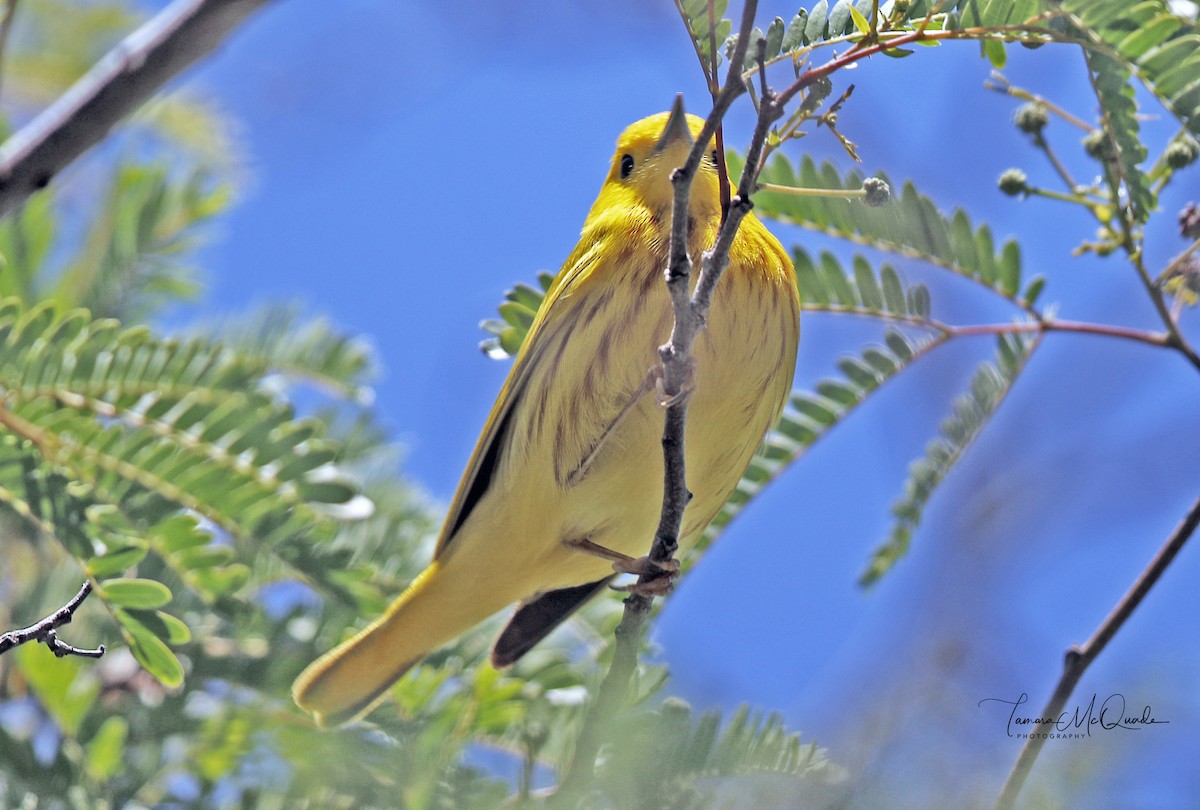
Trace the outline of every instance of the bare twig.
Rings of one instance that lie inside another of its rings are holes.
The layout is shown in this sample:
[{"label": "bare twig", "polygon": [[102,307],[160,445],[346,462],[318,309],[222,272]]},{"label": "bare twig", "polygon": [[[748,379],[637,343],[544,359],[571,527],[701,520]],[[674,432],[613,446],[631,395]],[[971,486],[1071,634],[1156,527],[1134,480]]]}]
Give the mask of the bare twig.
[{"label": "bare twig", "polygon": [[70,655],[93,658],[98,658],[104,655],[106,649],[103,644],[94,649],[78,648],[61,641],[57,638],[56,629],[72,620],[74,613],[90,593],[92,588],[91,581],[85,581],[78,593],[64,606],[35,624],[23,629],[11,631],[0,635],[0,654],[22,644],[34,641],[45,643],[58,658]]},{"label": "bare twig", "polygon": [[[1049,701],[1038,717],[1053,718],[1060,716],[1068,699],[1087,668],[1129,618],[1164,572],[1200,523],[1200,499],[1197,499],[1183,519],[1109,615],[1083,646],[1072,646],[1066,653],[1063,672]],[[997,810],[1007,810],[1012,807],[1033,766],[1045,740],[1045,735],[1031,734],[1026,741],[996,803]]]},{"label": "bare twig", "polygon": [[160,89],[167,81],[216,48],[235,27],[268,0],[177,0],[128,36],[73,85],[65,94],[0,147],[0,217],[6,214],[38,190],[45,187],[58,172],[106,136],[112,127]]},{"label": "bare twig", "polygon": [[952,326],[930,321],[931,326],[945,332],[951,336],[990,335],[1052,331],[1088,334],[1130,340],[1161,348],[1168,348],[1172,346],[1169,335],[1162,332],[1153,332],[1114,325],[1062,320],[1047,319],[1043,320],[1001,324],[985,324],[962,326]]},{"label": "bare twig", "polygon": [[989,80],[984,82],[983,88],[1011,96],[1018,99],[1039,104],[1065,121],[1087,133],[1093,131],[1095,127],[1091,124],[1081,119],[1046,97],[1014,85],[1002,74],[997,71],[993,71]]}]

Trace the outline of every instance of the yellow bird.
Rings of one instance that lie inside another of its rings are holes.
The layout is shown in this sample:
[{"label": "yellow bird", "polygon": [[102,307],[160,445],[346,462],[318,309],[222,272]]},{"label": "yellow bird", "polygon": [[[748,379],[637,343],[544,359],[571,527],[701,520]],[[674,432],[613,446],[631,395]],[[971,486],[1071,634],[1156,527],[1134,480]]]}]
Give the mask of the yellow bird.
[{"label": "yellow bird", "polygon": [[[309,666],[293,685],[293,699],[322,725],[342,724],[366,714],[411,666],[482,620],[516,602],[519,607],[492,650],[496,666],[512,664],[614,577],[614,561],[647,554],[659,519],[663,488],[663,411],[649,372],[658,365],[657,347],[667,341],[673,320],[665,279],[673,194],[670,173],[683,164],[703,121],[684,114],[678,101],[673,110],[637,121],[621,134],[609,171],[572,252],[548,292],[495,403],[452,502],[431,563],[374,623]],[[745,217],[730,252],[730,262],[716,289],[706,327],[694,344],[695,372],[685,434],[687,484],[694,496],[685,512],[679,543],[684,550],[694,543],[734,489],[766,431],[776,423],[791,388],[799,336],[799,302],[792,263],[782,246],[752,213]],[[689,254],[695,258],[713,244],[722,217],[716,162],[706,157],[694,180],[689,205]]]}]

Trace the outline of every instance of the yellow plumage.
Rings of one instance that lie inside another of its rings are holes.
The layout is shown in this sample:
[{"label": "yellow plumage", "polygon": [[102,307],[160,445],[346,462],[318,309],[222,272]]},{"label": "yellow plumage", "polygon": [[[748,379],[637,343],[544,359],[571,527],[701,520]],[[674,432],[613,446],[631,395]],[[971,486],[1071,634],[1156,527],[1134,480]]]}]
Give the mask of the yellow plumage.
[{"label": "yellow plumage", "polygon": [[[448,513],[432,563],[373,624],[308,667],[292,687],[296,702],[323,724],[342,723],[364,714],[410,666],[483,619],[515,602],[523,603],[492,654],[498,666],[511,663],[608,581],[613,573],[610,562],[569,545],[582,539],[635,558],[648,552],[661,507],[663,410],[645,383],[673,319],[664,281],[673,195],[669,173],[684,162],[692,140],[663,113],[632,124],[619,138],[610,171],[584,225],[579,242],[549,290],[488,419]],[[696,371],[685,436],[688,487],[694,496],[684,515],[680,546],[692,545],[733,490],[767,430],[777,421],[790,390],[799,335],[799,302],[788,254],[752,213],[743,221],[730,253],[730,263],[715,292],[707,326],[695,343]],[[719,182],[714,163],[705,159],[695,179],[690,202],[689,252],[695,258],[713,243],[720,220]],[[694,139],[703,121],[688,115],[686,125]]]}]

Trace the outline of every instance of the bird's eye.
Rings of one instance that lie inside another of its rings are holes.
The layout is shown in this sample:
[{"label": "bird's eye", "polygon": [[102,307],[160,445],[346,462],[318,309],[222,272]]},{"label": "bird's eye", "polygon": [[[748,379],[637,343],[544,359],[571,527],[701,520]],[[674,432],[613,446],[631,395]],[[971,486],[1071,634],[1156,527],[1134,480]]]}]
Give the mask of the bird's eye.
[{"label": "bird's eye", "polygon": [[631,154],[626,154],[621,157],[620,172],[621,179],[627,179],[632,173],[634,166],[634,159]]},{"label": "bird's eye", "polygon": [[718,153],[716,149],[714,149],[711,154],[711,159],[714,167],[718,166]]}]

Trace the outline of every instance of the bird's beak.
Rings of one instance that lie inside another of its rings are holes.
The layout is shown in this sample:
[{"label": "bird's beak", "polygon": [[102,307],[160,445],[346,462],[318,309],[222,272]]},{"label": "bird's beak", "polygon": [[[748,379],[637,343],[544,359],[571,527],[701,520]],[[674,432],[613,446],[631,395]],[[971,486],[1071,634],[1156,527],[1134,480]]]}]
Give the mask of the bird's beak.
[{"label": "bird's beak", "polygon": [[682,142],[690,146],[693,142],[683,106],[682,95],[677,95],[666,124],[658,142],[654,148],[654,152],[659,152],[668,146],[676,142]]}]

